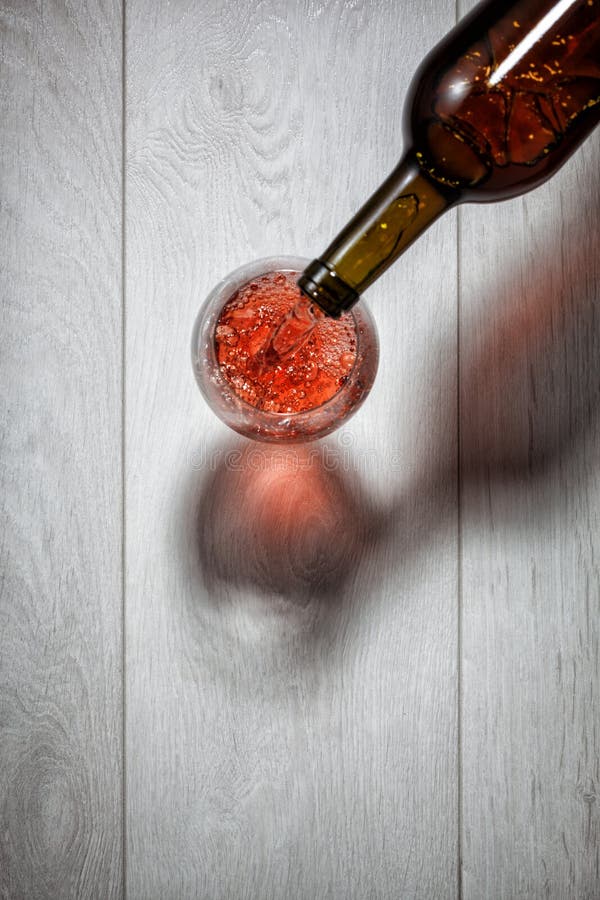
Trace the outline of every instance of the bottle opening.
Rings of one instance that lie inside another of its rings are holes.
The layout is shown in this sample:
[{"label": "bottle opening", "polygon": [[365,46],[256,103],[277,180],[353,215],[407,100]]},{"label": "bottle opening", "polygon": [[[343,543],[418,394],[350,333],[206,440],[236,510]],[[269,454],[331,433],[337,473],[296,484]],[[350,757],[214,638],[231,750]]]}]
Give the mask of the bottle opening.
[{"label": "bottle opening", "polygon": [[349,309],[359,300],[360,296],[355,290],[340,278],[333,267],[329,266],[317,259],[312,261],[302,274],[298,281],[298,285],[303,293],[321,308],[328,315],[334,318],[339,318],[343,312]]}]

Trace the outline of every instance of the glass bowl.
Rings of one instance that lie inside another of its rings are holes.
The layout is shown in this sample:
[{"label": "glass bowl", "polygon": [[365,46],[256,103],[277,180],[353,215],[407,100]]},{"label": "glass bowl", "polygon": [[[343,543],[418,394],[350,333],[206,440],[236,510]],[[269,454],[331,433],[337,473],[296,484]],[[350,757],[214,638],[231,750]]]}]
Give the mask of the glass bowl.
[{"label": "glass bowl", "polygon": [[309,260],[291,256],[280,256],[255,261],[236,269],[213,289],[199,311],[192,333],[192,362],[196,380],[207,403],[220,419],[238,433],[255,440],[275,442],[304,442],[322,437],[342,425],[360,406],[371,390],[378,366],[379,348],[375,324],[363,300],[346,313],[354,319],[356,334],[356,359],[346,381],[330,399],[318,406],[297,412],[272,412],[259,409],[239,397],[221,371],[218,361],[215,331],[222,309],[242,286],[268,273],[279,272],[300,274],[308,264]]}]

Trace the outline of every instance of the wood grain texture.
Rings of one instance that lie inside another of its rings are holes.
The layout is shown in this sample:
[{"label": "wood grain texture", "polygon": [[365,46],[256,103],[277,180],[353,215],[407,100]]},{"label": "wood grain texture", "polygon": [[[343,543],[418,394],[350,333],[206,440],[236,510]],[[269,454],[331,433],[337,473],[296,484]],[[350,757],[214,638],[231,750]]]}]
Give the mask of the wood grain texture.
[{"label": "wood grain texture", "polygon": [[127,17],[127,615],[127,885],[130,898],[291,898],[443,898],[456,896],[457,836],[456,256],[454,216],[435,226],[373,290],[370,299],[381,329],[381,367],[373,394],[350,424],[324,444],[280,454],[236,442],[204,404],[193,382],[188,347],[193,319],[208,290],[237,264],[276,253],[316,255],[396,163],[400,153],[399,113],[409,77],[425,50],[453,24],[454,5],[437,1],[414,8],[376,0],[290,3],[285,0],[150,3],[130,0]]},{"label": "wood grain texture", "polygon": [[0,623],[0,896],[7,899],[119,897],[121,893],[121,496],[120,492],[121,394],[120,208],[121,16],[119,3],[87,1],[74,4],[19,2],[0,2],[0,140],[2,344],[0,358],[1,485],[0,492],[1,573]]},{"label": "wood grain texture", "polygon": [[556,177],[535,192],[501,205],[462,208],[460,236],[460,363],[462,574],[462,657],[463,885],[465,898],[597,898],[600,894],[600,570],[600,424],[597,417],[600,409],[600,143],[595,133]]},{"label": "wood grain texture", "polygon": [[[246,260],[279,252],[316,254],[397,161],[398,123],[405,87],[424,51],[453,24],[453,6],[442,1],[400,13],[393,2],[173,2],[167,6],[132,0],[128,6],[127,171],[127,633],[128,894],[140,898],[440,898],[456,896],[459,810],[463,897],[594,898],[600,895],[599,468],[599,148],[596,134],[549,185],[509,204],[461,209],[458,298],[455,221],[447,215],[370,292],[381,333],[381,370],[368,404],[337,436],[311,447],[275,451],[233,440],[202,403],[192,380],[187,341],[199,303],[219,277]],[[120,296],[121,8],[109,2],[35,4],[0,2],[1,176],[3,264],[0,670],[0,896],[5,898],[121,896],[121,303]],[[460,530],[455,500],[457,389],[460,393]],[[458,795],[457,665],[459,651],[462,797]],[[460,387],[456,381],[457,301],[460,327]]]}]

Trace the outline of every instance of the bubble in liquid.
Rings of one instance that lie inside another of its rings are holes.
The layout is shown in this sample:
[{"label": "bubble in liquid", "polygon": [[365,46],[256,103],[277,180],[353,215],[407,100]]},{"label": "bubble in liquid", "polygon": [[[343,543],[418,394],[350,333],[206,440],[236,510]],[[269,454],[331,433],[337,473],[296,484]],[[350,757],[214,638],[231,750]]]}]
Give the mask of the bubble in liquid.
[{"label": "bubble in liquid", "polygon": [[235,346],[238,342],[239,338],[234,329],[226,325],[219,325],[216,330],[216,341],[223,342],[229,346]]}]

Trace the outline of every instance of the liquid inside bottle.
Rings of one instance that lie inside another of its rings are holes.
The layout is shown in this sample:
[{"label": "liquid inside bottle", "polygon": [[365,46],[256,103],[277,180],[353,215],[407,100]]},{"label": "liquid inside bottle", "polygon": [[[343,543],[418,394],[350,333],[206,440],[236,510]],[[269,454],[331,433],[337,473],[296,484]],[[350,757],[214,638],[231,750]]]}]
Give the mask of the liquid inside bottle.
[{"label": "liquid inside bottle", "polygon": [[407,107],[409,111],[407,126],[422,170],[439,184],[460,191],[464,200],[481,201],[504,199],[523,192],[550,177],[600,119],[600,6],[597,0],[520,0],[511,4],[493,2],[480,5],[427,57],[414,79]]}]

